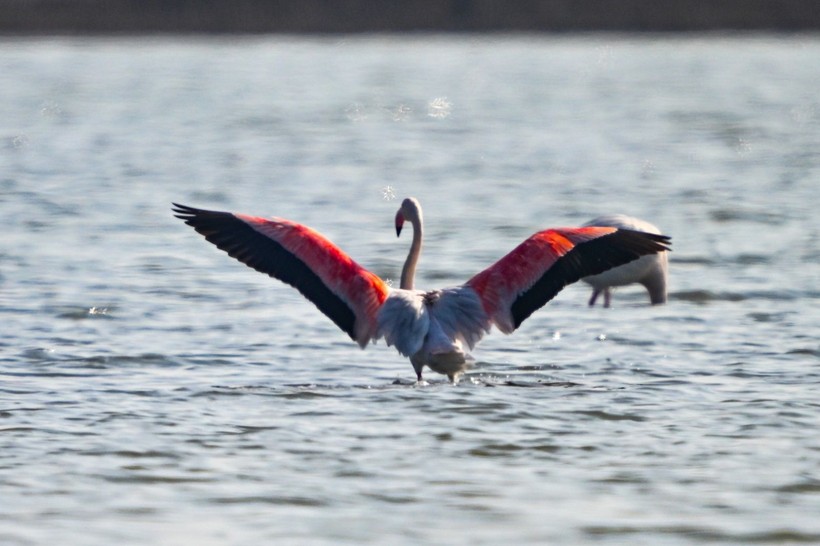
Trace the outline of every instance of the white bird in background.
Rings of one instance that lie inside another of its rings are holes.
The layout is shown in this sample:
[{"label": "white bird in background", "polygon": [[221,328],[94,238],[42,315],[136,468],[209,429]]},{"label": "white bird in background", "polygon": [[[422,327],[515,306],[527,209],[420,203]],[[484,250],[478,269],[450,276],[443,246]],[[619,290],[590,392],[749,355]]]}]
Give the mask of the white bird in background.
[{"label": "white bird in background", "polygon": [[[662,251],[657,253],[643,256],[639,259],[595,275],[584,277],[582,280],[594,288],[588,304],[593,307],[599,295],[603,292],[604,298],[604,307],[611,307],[611,288],[636,283],[643,285],[648,292],[652,304],[661,304],[667,302],[668,252]],[[607,226],[656,234],[661,234],[660,230],[652,224],[643,220],[625,215],[616,214],[597,217],[583,225],[588,226]]]},{"label": "white bird in background", "polygon": [[406,220],[413,225],[412,243],[402,270],[400,289],[392,288],[379,277],[360,266],[331,241],[309,227],[281,218],[266,219],[235,213],[211,211],[175,204],[175,214],[215,245],[246,265],[295,287],[321,311],[363,348],[370,342],[382,338],[411,361],[420,383],[424,366],[448,377],[454,384],[472,360],[468,353],[493,325],[506,334],[512,333],[522,322],[556,295],[563,287],[584,277],[668,249],[669,237],[612,227],[555,228],[537,232],[495,263],[460,286],[426,291],[414,290],[414,277],[422,246],[423,225],[421,207],[415,198],[406,198],[394,218],[397,236]]}]

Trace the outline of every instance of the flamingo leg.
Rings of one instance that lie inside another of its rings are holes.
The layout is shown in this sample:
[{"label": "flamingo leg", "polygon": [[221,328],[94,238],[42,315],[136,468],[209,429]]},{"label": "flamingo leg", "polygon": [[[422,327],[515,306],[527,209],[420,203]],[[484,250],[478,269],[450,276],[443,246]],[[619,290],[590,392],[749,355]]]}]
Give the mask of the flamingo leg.
[{"label": "flamingo leg", "polygon": [[417,376],[417,382],[422,383],[423,381],[422,372],[425,365],[424,363],[419,361],[420,359],[418,353],[411,358],[411,363]]},{"label": "flamingo leg", "polygon": [[589,306],[594,306],[601,291],[597,289],[593,289],[593,291],[590,299],[588,303]]}]

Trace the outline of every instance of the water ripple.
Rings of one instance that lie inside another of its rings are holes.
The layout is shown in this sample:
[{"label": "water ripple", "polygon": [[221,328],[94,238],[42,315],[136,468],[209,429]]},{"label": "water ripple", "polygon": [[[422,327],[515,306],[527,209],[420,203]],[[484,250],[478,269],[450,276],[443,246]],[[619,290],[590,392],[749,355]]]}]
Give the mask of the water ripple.
[{"label": "water ripple", "polygon": [[724,532],[714,528],[684,525],[674,526],[659,526],[647,525],[645,526],[588,526],[583,530],[592,537],[601,538],[609,536],[622,537],[635,537],[649,535],[671,536],[691,540],[738,544],[783,544],[787,543],[814,544],[820,541],[820,533],[806,533],[790,529],[752,533],[738,533]]},{"label": "water ripple", "polygon": [[[813,36],[584,37],[311,37],[5,39],[0,61],[5,148],[1,143],[0,211],[6,227],[0,242],[0,542],[16,544],[515,544],[818,543],[820,386],[816,215],[820,108],[816,80],[820,40]],[[387,182],[398,196],[413,193],[425,204],[426,242],[417,282],[424,287],[460,282],[482,270],[539,228],[581,223],[598,214],[622,212],[650,219],[673,237],[669,303],[651,307],[641,286],[618,288],[609,309],[588,306],[589,286],[572,284],[507,337],[495,332],[475,348],[476,366],[455,386],[433,372],[419,385],[407,360],[382,343],[362,351],[295,291],[225,257],[171,216],[169,202],[287,217],[319,229],[371,271],[396,279],[410,241],[391,230],[397,203],[382,199]],[[431,119],[426,109],[445,89],[453,115]]]}]

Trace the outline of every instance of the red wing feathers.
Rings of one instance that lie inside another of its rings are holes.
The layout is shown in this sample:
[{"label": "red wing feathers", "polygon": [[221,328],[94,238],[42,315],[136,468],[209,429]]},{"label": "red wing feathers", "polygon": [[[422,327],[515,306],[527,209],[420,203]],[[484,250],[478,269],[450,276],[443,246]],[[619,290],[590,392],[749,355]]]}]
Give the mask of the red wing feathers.
[{"label": "red wing feathers", "polygon": [[511,333],[536,310],[544,305],[566,286],[586,276],[599,273],[634,260],[643,255],[668,250],[669,237],[608,227],[586,227],[549,229],[536,233],[490,267],[470,279],[467,284],[476,290],[482,301],[485,310],[499,329],[505,333]]},{"label": "red wing feathers", "polygon": [[377,311],[387,297],[388,287],[380,278],[360,266],[338,247],[319,233],[303,225],[279,218],[266,219],[223,212],[205,210],[174,204],[176,216],[184,221],[216,246],[244,264],[294,287],[362,347],[375,335]]}]

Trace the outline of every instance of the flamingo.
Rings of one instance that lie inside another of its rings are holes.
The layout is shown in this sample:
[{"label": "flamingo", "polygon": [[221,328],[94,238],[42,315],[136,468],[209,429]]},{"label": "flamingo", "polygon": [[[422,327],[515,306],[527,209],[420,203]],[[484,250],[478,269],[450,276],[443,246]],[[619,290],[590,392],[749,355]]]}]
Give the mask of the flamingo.
[{"label": "flamingo", "polygon": [[414,277],[422,246],[423,226],[421,206],[415,198],[406,198],[394,218],[398,237],[406,220],[414,229],[409,253],[403,266],[399,288],[395,288],[354,261],[332,242],[310,227],[278,217],[267,219],[243,214],[199,209],[174,203],[173,212],[213,244],[244,264],[294,287],[362,348],[381,338],[410,360],[419,383],[423,383],[422,371],[425,366],[447,377],[454,384],[474,360],[468,353],[494,325],[503,333],[510,334],[535,311],[552,299],[563,287],[584,277],[669,248],[670,237],[611,227],[554,228],[537,232],[495,263],[459,286],[425,291],[414,289]]},{"label": "flamingo", "polygon": [[[611,288],[636,283],[642,284],[649,293],[650,300],[653,305],[666,303],[667,299],[668,254],[665,250],[657,253],[643,256],[636,260],[595,275],[584,277],[582,280],[594,288],[588,306],[594,306],[599,295],[603,292],[604,298],[604,307],[610,307],[611,301]],[[641,231],[646,233],[661,234],[660,230],[653,224],[640,219],[620,214],[599,216],[583,226],[604,226]]]}]

